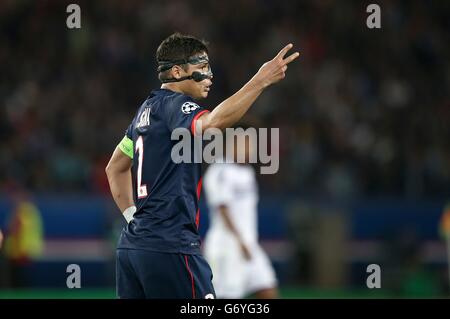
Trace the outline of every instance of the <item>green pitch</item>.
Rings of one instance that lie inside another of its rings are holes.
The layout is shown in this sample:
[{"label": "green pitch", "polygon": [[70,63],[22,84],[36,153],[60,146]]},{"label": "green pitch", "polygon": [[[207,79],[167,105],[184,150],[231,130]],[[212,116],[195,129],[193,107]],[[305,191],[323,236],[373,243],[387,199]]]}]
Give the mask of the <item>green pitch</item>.
[{"label": "green pitch", "polygon": [[[0,299],[115,299],[115,289],[82,289],[39,289],[9,290],[0,290]],[[315,298],[322,299],[337,298],[341,299],[356,298],[388,298],[392,297],[388,294],[367,289],[363,290],[330,290],[310,289],[288,288],[284,288],[280,290],[281,298],[294,299],[306,299]]]}]

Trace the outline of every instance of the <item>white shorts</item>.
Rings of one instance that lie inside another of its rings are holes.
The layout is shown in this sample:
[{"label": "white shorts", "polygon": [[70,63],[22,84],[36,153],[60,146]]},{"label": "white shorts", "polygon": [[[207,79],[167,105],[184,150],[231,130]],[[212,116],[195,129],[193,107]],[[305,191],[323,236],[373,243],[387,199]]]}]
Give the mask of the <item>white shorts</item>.
[{"label": "white shorts", "polygon": [[217,298],[228,299],[236,299],[243,298],[251,294],[267,288],[273,288],[277,286],[277,282],[275,274],[270,261],[263,249],[257,243],[249,244],[248,248],[252,257],[250,260],[246,260],[243,255],[239,245],[234,237],[228,235],[222,236],[220,235],[208,234],[204,243],[204,253],[205,257],[209,263],[213,273],[213,283]]}]

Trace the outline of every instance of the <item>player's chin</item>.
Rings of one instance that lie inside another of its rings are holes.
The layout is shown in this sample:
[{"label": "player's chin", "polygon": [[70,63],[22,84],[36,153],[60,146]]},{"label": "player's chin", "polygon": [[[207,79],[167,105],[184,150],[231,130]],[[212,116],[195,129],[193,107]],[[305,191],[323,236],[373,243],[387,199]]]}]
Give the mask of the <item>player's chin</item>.
[{"label": "player's chin", "polygon": [[201,98],[207,98],[209,93],[209,91],[204,90],[203,89],[200,93]]}]

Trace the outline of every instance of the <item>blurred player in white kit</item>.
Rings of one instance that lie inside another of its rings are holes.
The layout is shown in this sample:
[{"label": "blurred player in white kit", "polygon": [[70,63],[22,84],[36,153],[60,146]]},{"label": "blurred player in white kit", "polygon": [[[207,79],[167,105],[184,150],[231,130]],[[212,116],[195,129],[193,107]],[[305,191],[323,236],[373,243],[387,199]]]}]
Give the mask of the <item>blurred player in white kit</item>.
[{"label": "blurred player in white kit", "polygon": [[[234,149],[234,155],[228,156],[223,162],[211,164],[204,175],[204,188],[210,214],[210,225],[204,243],[204,254],[212,269],[213,275],[213,284],[218,298],[227,299],[238,299],[253,296],[259,299],[278,298],[277,280],[270,261],[258,242],[258,224],[257,215],[258,193],[257,184],[253,167],[248,164],[250,155],[254,149],[248,136],[240,140],[235,138]],[[245,163],[237,163],[238,152],[245,152]]]}]

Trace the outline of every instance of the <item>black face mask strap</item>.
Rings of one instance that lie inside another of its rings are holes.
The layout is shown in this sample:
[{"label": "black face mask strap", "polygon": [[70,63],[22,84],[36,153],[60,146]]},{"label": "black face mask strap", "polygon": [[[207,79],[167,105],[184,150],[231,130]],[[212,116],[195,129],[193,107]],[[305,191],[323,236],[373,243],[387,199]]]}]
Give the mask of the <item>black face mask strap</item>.
[{"label": "black face mask strap", "polygon": [[161,79],[161,83],[169,83],[178,82],[186,80],[192,79],[192,76],[184,76],[186,77],[182,77],[178,79],[174,78],[165,79]]},{"label": "black face mask strap", "polygon": [[[175,65],[192,64],[194,65],[206,62],[208,62],[208,58],[205,54],[201,56],[192,57],[187,60],[165,61],[160,61],[157,70],[160,73],[168,70]],[[182,77],[179,79],[172,78],[166,79],[160,79],[162,83],[181,82],[179,81],[189,80],[193,79],[194,81],[199,82],[203,80],[208,78],[212,78],[213,75],[210,69],[207,73],[202,73],[195,71],[189,76]]]},{"label": "black face mask strap", "polygon": [[201,73],[197,71],[193,71],[192,75],[179,78],[179,79],[174,78],[166,79],[161,79],[161,82],[164,83],[178,82],[186,80],[191,80],[191,79],[197,82],[199,82],[205,79],[210,78],[208,79],[212,78],[213,75],[211,71],[207,73]]},{"label": "black face mask strap", "polygon": [[189,61],[183,60],[178,60],[174,61],[161,61],[157,69],[157,72],[160,73],[170,69],[171,68],[175,65],[181,65],[189,63]]}]

